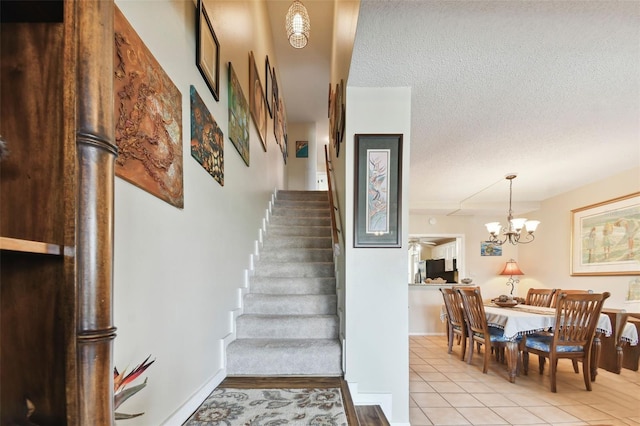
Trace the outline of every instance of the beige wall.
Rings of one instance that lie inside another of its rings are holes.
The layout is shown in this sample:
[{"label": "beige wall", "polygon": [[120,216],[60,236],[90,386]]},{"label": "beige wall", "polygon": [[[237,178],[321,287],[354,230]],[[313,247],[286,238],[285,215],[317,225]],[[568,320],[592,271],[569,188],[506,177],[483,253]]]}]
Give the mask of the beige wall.
[{"label": "beige wall", "polygon": [[[571,277],[570,269],[571,210],[632,193],[640,190],[640,167],[618,174],[602,181],[588,184],[580,188],[543,201],[539,211],[528,213],[527,218],[540,220],[541,224],[536,233],[536,240],[530,244],[515,246],[503,246],[503,256],[480,256],[480,242],[486,239],[486,230],[483,224],[496,217],[454,217],[412,214],[409,218],[409,234],[452,233],[464,233],[466,241],[465,254],[467,275],[473,279],[475,285],[481,285],[483,296],[492,297],[509,292],[509,287],[505,286],[506,278],[498,275],[508,259],[515,258],[524,274],[515,292],[524,297],[528,288],[536,287],[578,289],[582,288],[591,289],[597,292],[608,291],[612,294],[605,306],[639,311],[640,306],[624,302],[629,282],[638,276],[605,276]],[[436,225],[429,224],[429,217],[435,217]]]},{"label": "beige wall", "polygon": [[629,282],[639,276],[584,276],[574,277],[570,275],[571,210],[608,200],[640,191],[640,167],[614,175],[607,179],[586,185],[575,190],[544,201],[539,212],[529,215],[541,221],[536,242],[520,252],[520,265],[527,274],[522,283],[526,283],[526,287],[535,286],[555,288],[580,289],[591,289],[597,292],[609,291],[611,296],[604,306],[615,308],[625,308],[638,311],[638,307],[624,302]]},{"label": "beige wall", "polygon": [[[183,404],[190,402],[200,403],[224,376],[224,338],[232,331],[231,312],[239,307],[239,289],[245,285],[245,270],[250,267],[250,258],[271,194],[284,186],[284,162],[274,140],[272,119],[268,124],[268,151],[264,152],[254,125],[250,121],[250,168],[246,165],[228,138],[227,65],[231,61],[247,98],[249,94],[248,79],[248,53],[253,50],[259,70],[264,70],[265,55],[269,55],[271,65],[279,69],[271,44],[271,31],[264,1],[209,1],[212,23],[220,44],[220,100],[216,102],[195,65],[195,2],[191,0],[117,0],[117,5],[182,94],[182,128],[184,183],[184,209],[178,209],[118,178],[115,183],[114,322],[118,329],[114,347],[114,359],[119,370],[130,369],[150,355],[157,360],[144,374],[148,381],[146,388],[127,401],[119,410],[125,413],[146,412],[143,416],[126,421],[127,426],[143,425],[180,424],[192,413]],[[194,86],[224,134],[224,186],[220,186],[190,155],[190,85]]]}]

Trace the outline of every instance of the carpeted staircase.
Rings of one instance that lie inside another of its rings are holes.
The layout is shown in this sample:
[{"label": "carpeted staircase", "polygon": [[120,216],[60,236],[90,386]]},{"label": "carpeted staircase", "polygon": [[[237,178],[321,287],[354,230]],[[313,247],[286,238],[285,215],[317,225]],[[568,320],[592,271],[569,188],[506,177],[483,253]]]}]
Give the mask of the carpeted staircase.
[{"label": "carpeted staircase", "polygon": [[339,337],[339,325],[331,232],[330,208],[327,191],[278,191],[267,226],[262,248],[250,279],[249,292],[244,295],[242,315],[236,317],[236,339],[227,346],[227,376],[342,376],[342,355]]}]

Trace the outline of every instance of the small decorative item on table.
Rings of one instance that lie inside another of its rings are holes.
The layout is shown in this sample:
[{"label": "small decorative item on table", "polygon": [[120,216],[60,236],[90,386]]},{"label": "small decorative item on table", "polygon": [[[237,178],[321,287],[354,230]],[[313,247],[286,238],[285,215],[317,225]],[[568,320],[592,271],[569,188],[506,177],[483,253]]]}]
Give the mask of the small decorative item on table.
[{"label": "small decorative item on table", "polygon": [[502,295],[497,298],[493,299],[492,302],[496,305],[502,307],[513,307],[517,305],[518,305],[518,300],[510,296],[504,295]]}]

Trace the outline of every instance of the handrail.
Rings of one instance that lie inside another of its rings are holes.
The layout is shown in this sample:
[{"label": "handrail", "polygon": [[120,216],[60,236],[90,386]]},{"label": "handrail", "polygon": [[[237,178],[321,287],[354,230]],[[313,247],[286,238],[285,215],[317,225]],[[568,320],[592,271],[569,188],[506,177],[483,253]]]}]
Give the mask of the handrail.
[{"label": "handrail", "polygon": [[329,154],[328,149],[328,145],[325,145],[325,160],[327,175],[328,192],[328,196],[330,204],[331,215],[332,233],[332,238],[334,253],[335,257],[340,255],[340,246],[338,236],[339,231],[337,226],[336,215],[335,213],[337,209],[334,204],[334,200],[333,196],[331,174],[332,170],[330,167]]}]

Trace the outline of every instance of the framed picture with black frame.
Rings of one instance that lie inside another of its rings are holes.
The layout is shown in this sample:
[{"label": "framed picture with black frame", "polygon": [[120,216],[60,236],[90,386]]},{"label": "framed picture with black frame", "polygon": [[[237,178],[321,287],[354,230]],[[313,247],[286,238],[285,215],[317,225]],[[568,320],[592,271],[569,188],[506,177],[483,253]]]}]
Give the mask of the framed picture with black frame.
[{"label": "framed picture with black frame", "polygon": [[402,150],[403,134],[355,134],[355,174],[354,239],[353,246],[357,248],[401,248],[401,210],[402,176]]},{"label": "framed picture with black frame", "polygon": [[267,105],[267,109],[270,117],[273,118],[275,111],[274,112],[275,106],[273,100],[273,76],[272,69],[270,65],[269,57],[266,55],[265,64],[265,98]]},{"label": "framed picture with black frame", "polygon": [[220,60],[220,46],[203,2],[203,0],[197,0],[197,7],[196,32],[196,64],[215,100],[219,101]]}]

